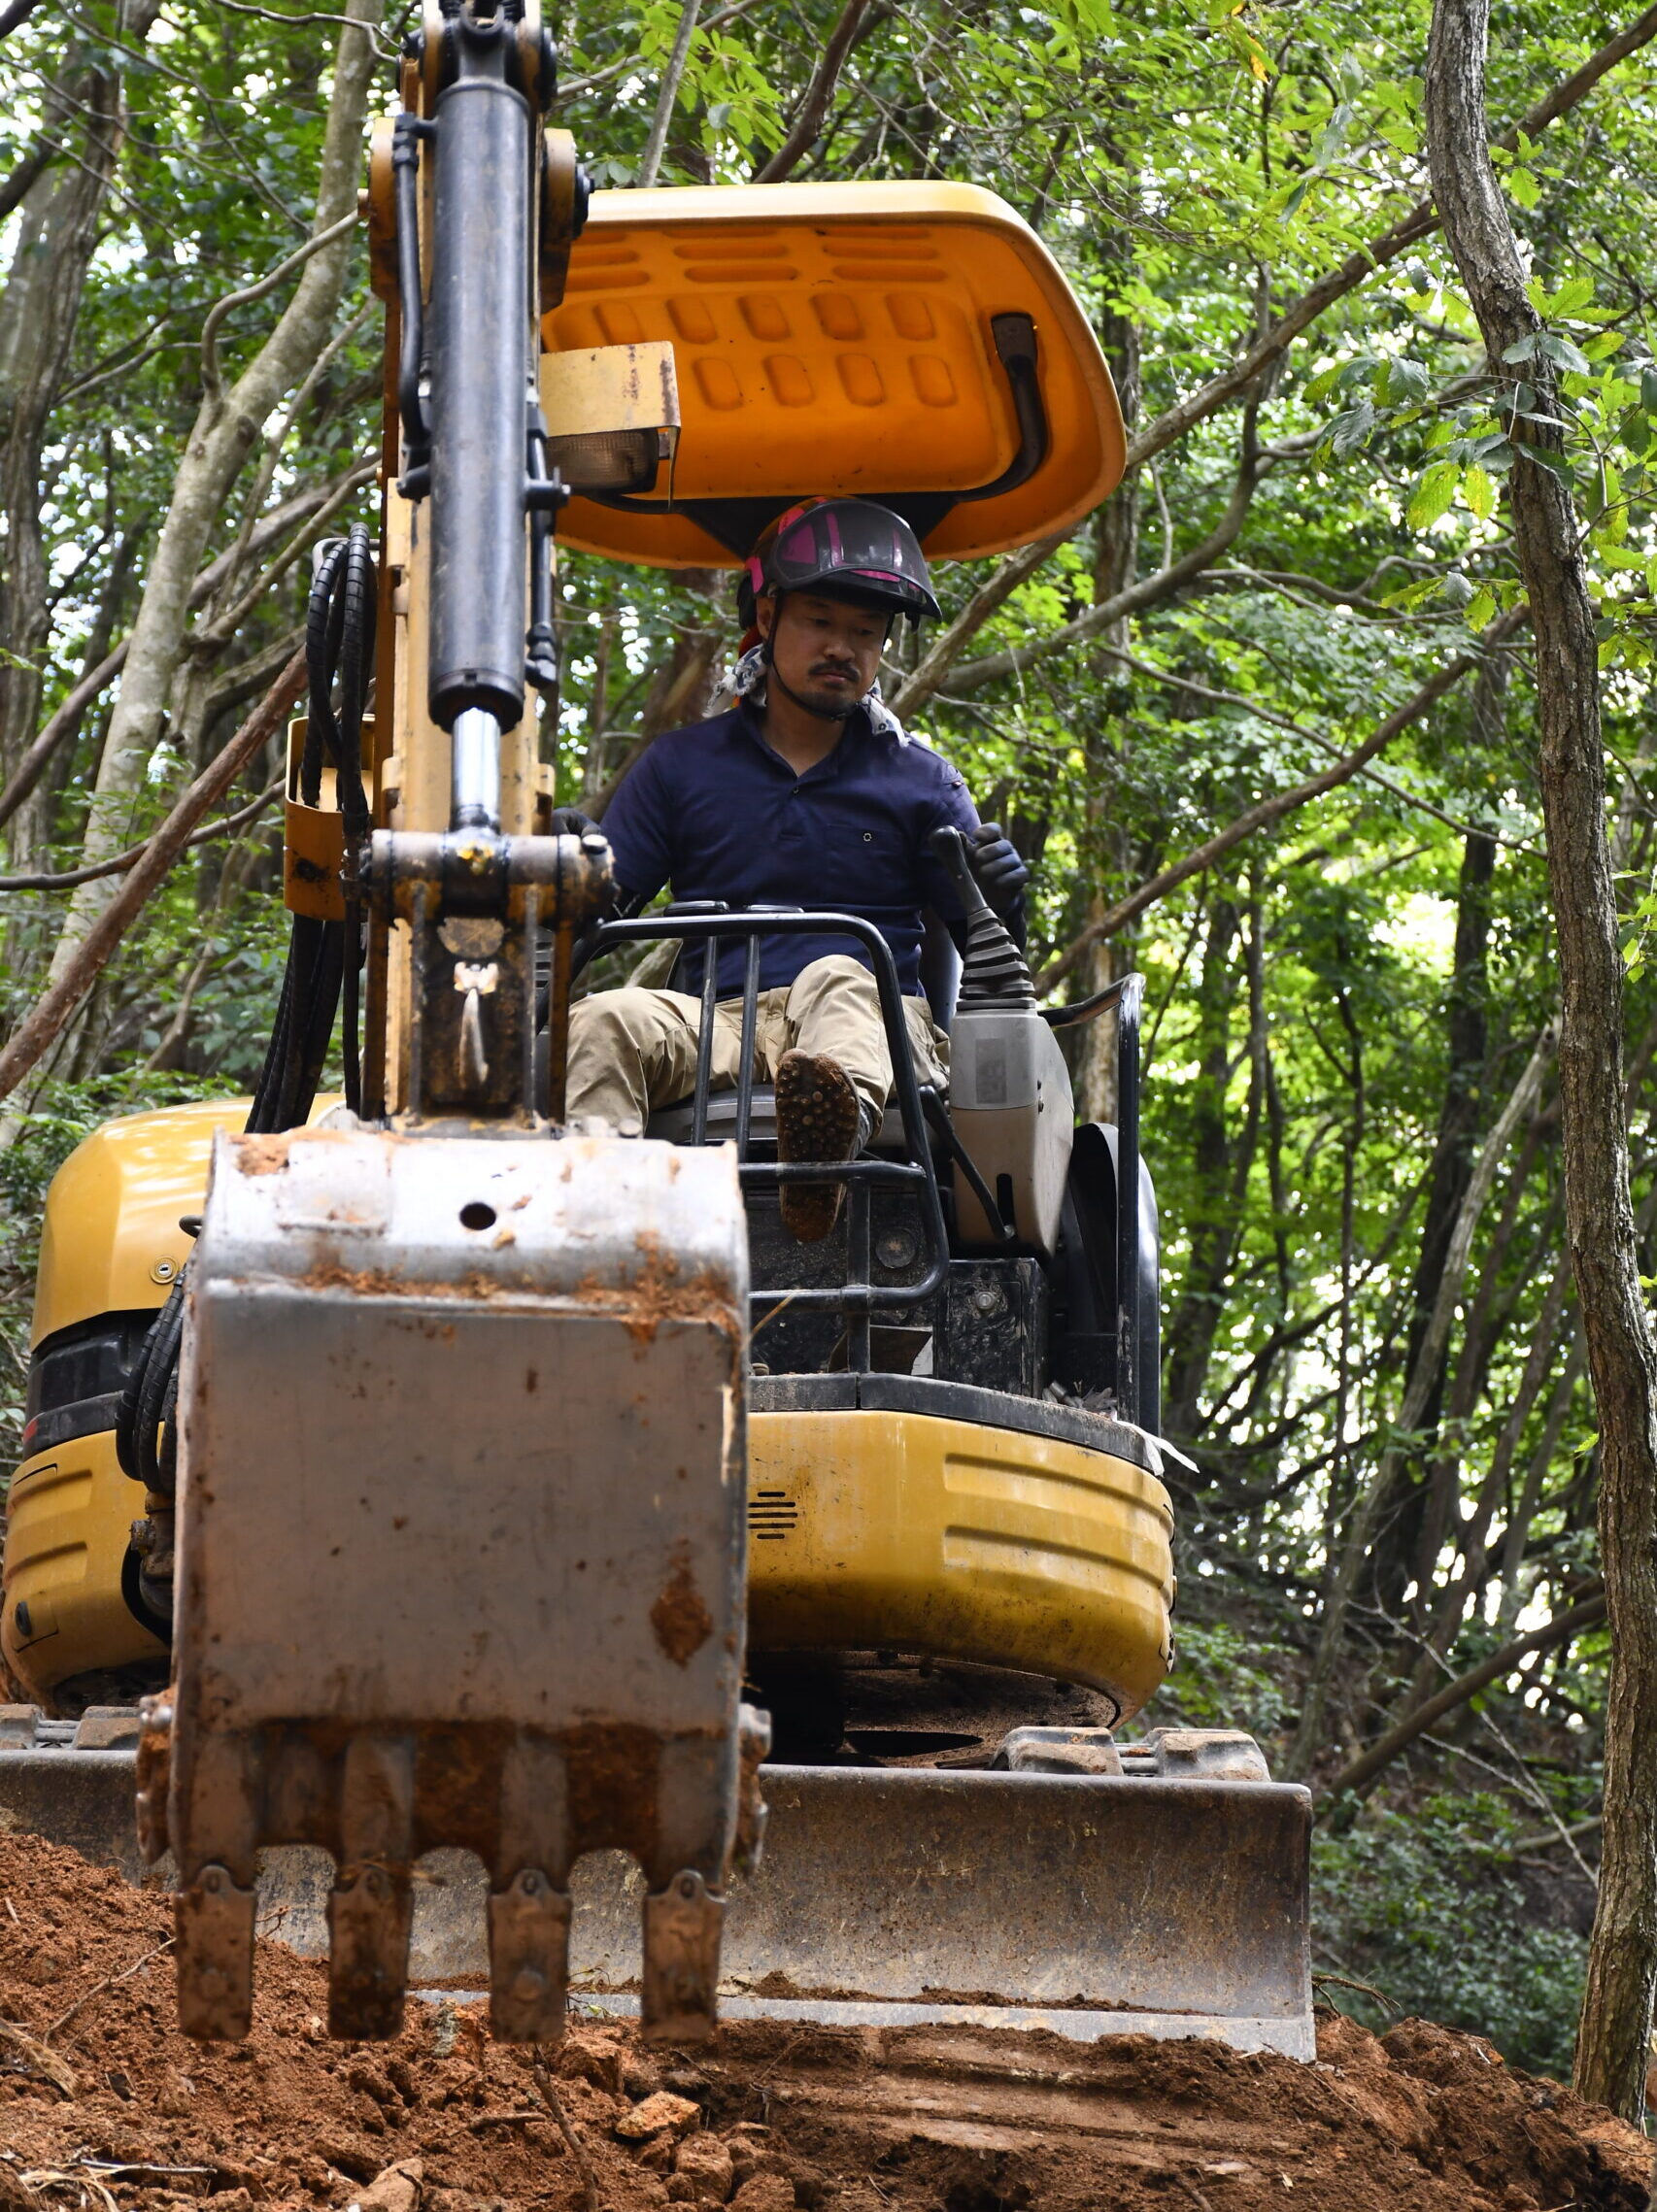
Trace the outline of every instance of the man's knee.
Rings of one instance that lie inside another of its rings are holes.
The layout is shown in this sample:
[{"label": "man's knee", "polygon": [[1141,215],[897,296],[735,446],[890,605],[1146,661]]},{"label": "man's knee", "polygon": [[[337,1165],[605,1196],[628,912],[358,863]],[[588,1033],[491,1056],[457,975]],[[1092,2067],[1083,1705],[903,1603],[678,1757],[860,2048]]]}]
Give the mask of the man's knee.
[{"label": "man's knee", "polygon": [[671,1017],[659,1001],[659,994],[640,987],[624,987],[590,994],[571,1005],[569,1036],[572,1050],[579,1044],[601,1052],[626,1045],[640,1051],[664,1028]]},{"label": "man's knee", "polygon": [[848,992],[866,995],[878,1004],[878,993],[873,972],[855,956],[848,955],[828,955],[810,962],[799,971],[790,988],[789,999],[792,1006],[825,994],[843,995]]}]

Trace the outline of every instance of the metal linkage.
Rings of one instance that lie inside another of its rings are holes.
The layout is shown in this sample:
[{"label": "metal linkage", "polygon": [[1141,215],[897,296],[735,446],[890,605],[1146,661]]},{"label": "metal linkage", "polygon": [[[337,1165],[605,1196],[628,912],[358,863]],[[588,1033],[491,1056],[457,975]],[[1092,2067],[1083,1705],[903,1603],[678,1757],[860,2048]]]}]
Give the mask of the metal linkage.
[{"label": "metal linkage", "polygon": [[[840,1182],[848,1188],[848,1280],[839,1286],[756,1288],[751,1302],[773,1301],[785,1288],[793,1307],[839,1310],[848,1320],[848,1365],[867,1369],[869,1318],[876,1309],[922,1307],[934,1299],[948,1278],[948,1236],[928,1138],[927,1117],[911,1053],[901,992],[891,949],[874,923],[843,913],[769,909],[723,912],[669,910],[654,917],[605,922],[595,936],[592,958],[617,946],[672,938],[708,947],[702,986],[702,1014],[693,1107],[692,1143],[706,1144],[714,1022],[718,999],[718,943],[729,939],[747,940],[737,1082],[737,1151],[743,1188],[780,1188],[784,1182]],[[849,936],[868,954],[880,999],[883,1026],[894,1072],[894,1089],[909,1158],[903,1161],[865,1157],[828,1162],[752,1160],[749,1156],[761,938],[772,935]],[[928,1266],[918,1281],[905,1285],[879,1285],[870,1280],[870,1192],[875,1185],[916,1191],[928,1248]]]},{"label": "metal linkage", "polygon": [[1145,978],[1136,972],[1124,978],[1117,1005],[1118,1035],[1117,1127],[1117,1397],[1131,1419],[1142,1421],[1139,1339],[1141,1317],[1140,1249],[1139,1032]]}]

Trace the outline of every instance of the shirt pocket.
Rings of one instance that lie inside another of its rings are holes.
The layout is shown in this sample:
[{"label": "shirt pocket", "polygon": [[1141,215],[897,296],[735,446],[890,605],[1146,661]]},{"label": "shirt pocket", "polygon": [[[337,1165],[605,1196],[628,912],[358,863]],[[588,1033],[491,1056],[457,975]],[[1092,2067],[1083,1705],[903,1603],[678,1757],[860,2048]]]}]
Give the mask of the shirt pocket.
[{"label": "shirt pocket", "polygon": [[911,841],[902,823],[884,808],[861,809],[853,806],[834,810],[826,826],[825,856],[839,888],[836,896],[866,907],[906,908],[918,905],[921,894]]}]

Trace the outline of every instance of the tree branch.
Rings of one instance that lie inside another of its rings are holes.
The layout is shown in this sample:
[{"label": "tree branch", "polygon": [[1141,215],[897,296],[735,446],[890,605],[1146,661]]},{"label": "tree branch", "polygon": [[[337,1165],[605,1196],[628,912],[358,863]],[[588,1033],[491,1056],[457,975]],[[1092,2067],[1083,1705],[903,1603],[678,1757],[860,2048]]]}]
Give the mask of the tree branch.
[{"label": "tree branch", "polygon": [[1550,1648],[1601,1622],[1606,1610],[1604,1592],[1583,1600],[1534,1630],[1506,1644],[1438,1692],[1336,1774],[1326,1788],[1328,1796],[1362,1788],[1413,1742],[1453,1709],[1506,1673],[1528,1655]]},{"label": "tree branch", "polygon": [[[1241,393],[1333,305],[1438,228],[1434,201],[1425,198],[1390,227],[1357,251],[1286,308],[1233,364],[1154,419],[1128,446],[1126,472],[1141,466]],[[901,717],[938,689],[958,656],[990,615],[1064,543],[1069,532],[1060,532],[1007,556],[935,644],[896,707]],[[1657,36],[1657,6],[1653,6],[1603,47],[1577,72],[1551,89],[1523,118],[1501,133],[1494,143],[1511,149],[1522,132],[1534,139],[1553,120],[1576,106],[1611,69]],[[909,693],[925,673],[926,689]]]},{"label": "tree branch", "polygon": [[771,184],[786,180],[816,142],[844,63],[858,36],[870,0],[847,0],[812,76],[793,124],[785,141],[755,173],[753,183]]},{"label": "tree branch", "polygon": [[323,249],[337,241],[356,226],[359,218],[355,207],[332,224],[309,237],[261,280],[220,298],[210,310],[201,328],[200,352],[203,386],[211,400],[222,394],[222,380],[218,359],[217,333],[224,318],[237,308],[260,300]]},{"label": "tree branch", "polygon": [[0,222],[10,217],[21,202],[33,184],[53,159],[55,150],[50,141],[43,137],[22,156],[0,184]]},{"label": "tree branch", "polygon": [[640,189],[654,186],[658,181],[672,117],[695,32],[701,0],[684,0],[673,48],[660,83],[658,101],[646,148],[635,183]]},{"label": "tree branch", "polygon": [[1130,894],[1075,937],[1035,978],[1038,989],[1047,990],[1072,972],[1093,945],[1114,934],[1188,878],[1204,870],[1244,839],[1351,779],[1395,737],[1424,716],[1428,709],[1478,665],[1484,654],[1515,632],[1528,619],[1528,610],[1522,606],[1502,617],[1483,633],[1478,647],[1447,664],[1379,726],[1362,745],[1314,778],[1265,799]]},{"label": "tree branch", "polygon": [[[30,795],[58,745],[73,735],[88,706],[122,670],[130,642],[124,639],[82,678],[31,742],[0,795],[0,826],[10,820]],[[262,518],[251,536],[248,550],[260,551],[285,529],[308,517],[314,523],[320,511],[331,512],[340,497],[342,485],[349,487],[362,481],[360,471],[354,469],[345,478],[312,488],[281,503]],[[203,604],[223,582],[237,549],[230,549],[198,573],[189,592],[188,605],[193,608]]]},{"label": "tree branch", "polygon": [[[1337,758],[1345,758],[1337,743],[1294,718],[1266,707],[1259,699],[1207,685],[1176,671],[1161,668],[1120,649],[1106,646],[1096,649],[1116,662],[1164,686],[1219,704],[1230,705],[1296,736]],[[1374,767],[1365,767],[1357,773],[1408,805],[1433,817],[1464,837],[1483,837],[1509,851],[1533,852],[1537,849],[1528,842],[1510,839],[1488,826],[1465,822]]]},{"label": "tree branch", "polygon": [[[558,83],[558,103],[584,97],[601,85],[622,76],[636,73],[639,65],[637,54],[630,50],[624,57],[583,77]],[[709,35],[762,4],[764,0],[731,0],[731,4],[715,12],[702,25],[703,35]]]},{"label": "tree branch", "polygon": [[1031,664],[1064,651],[1167,601],[1207,570],[1237,538],[1245,524],[1262,472],[1253,429],[1258,406],[1251,401],[1244,418],[1244,433],[1236,479],[1225,513],[1210,534],[1173,564],[1114,593],[1061,627],[1019,647],[967,663],[955,672],[952,687],[955,691],[968,690],[999,678],[1020,673]]},{"label": "tree branch", "polygon": [[[73,888],[85,882],[129,871],[150,850],[146,841],[101,862],[62,873],[41,873],[0,877],[0,893]],[[194,829],[185,841],[185,849],[191,849],[223,835],[232,834],[250,823],[282,791],[286,778],[279,778],[234,814]]]},{"label": "tree branch", "polygon": [[8,1096],[34,1067],[63,1029],[205,815],[277,730],[307,686],[306,653],[301,646],[247,722],[185,791],[145,847],[143,855],[127,872],[121,888],[97,916],[59,977],[51,984],[0,1053],[0,1099]]}]

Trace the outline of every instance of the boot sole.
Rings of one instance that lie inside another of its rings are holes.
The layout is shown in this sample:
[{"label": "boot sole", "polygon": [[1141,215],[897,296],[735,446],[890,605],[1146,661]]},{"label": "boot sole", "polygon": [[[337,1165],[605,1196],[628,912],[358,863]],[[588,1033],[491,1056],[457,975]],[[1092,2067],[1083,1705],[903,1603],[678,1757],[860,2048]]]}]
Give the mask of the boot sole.
[{"label": "boot sole", "polygon": [[[783,1161],[850,1159],[855,1153],[860,1124],[858,1092],[835,1061],[792,1050],[782,1056],[774,1078],[779,1159]],[[844,1184],[788,1183],[780,1187],[780,1211],[785,1227],[800,1243],[820,1242],[832,1231],[844,1197]]]}]

